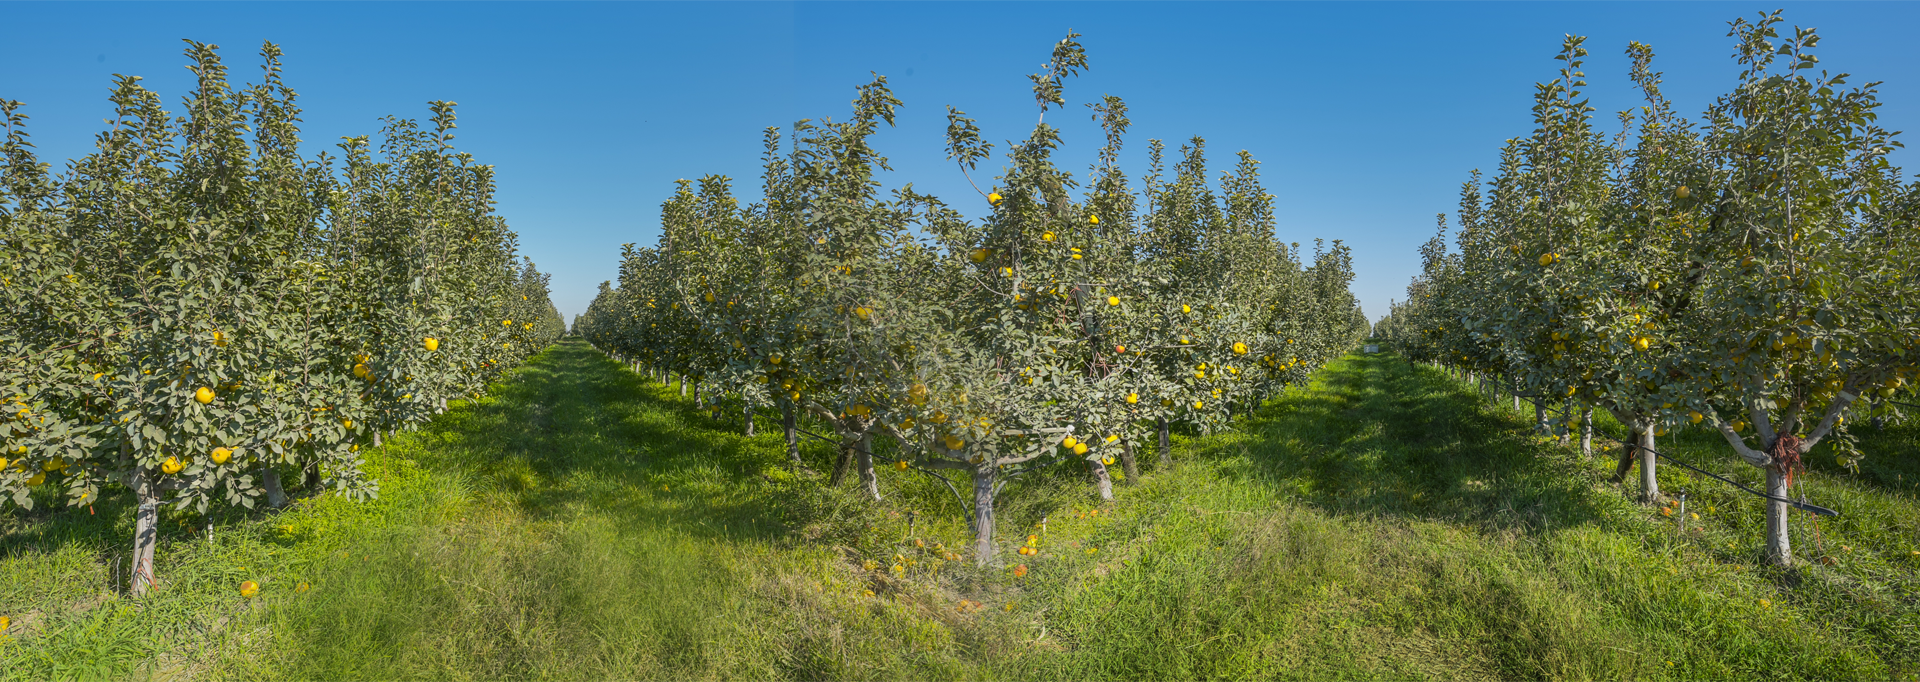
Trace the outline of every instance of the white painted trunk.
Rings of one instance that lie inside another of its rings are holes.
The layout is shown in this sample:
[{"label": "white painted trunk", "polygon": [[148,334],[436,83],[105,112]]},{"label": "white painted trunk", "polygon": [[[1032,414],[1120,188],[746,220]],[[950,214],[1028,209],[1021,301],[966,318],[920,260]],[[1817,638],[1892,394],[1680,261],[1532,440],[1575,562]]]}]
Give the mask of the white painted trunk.
[{"label": "white painted trunk", "polygon": [[974,549],[976,566],[985,568],[990,565],[994,558],[993,537],[995,526],[993,488],[995,481],[995,468],[990,466],[975,466],[972,474],[974,491],[974,513],[973,517]]},{"label": "white painted trunk", "polygon": [[1110,472],[1102,461],[1089,461],[1097,490],[1101,499],[1110,502],[1113,498],[1113,489]]},{"label": "white painted trunk", "polygon": [[[1769,562],[1781,567],[1791,567],[1793,563],[1788,526],[1790,507],[1784,502],[1773,500],[1765,500],[1766,514],[1765,556]],[[1765,468],[1766,476],[1766,491],[1770,496],[1786,499],[1788,495],[1788,488],[1785,475],[1775,466],[1769,466]]]},{"label": "white painted trunk", "polygon": [[1654,429],[1650,426],[1640,432],[1640,477],[1642,492],[1642,502],[1646,504],[1658,504],[1661,496],[1657,476],[1656,445]]},{"label": "white painted trunk", "polygon": [[1583,411],[1581,430],[1581,448],[1583,456],[1588,457],[1592,457],[1592,439],[1593,431],[1592,427],[1593,409],[1590,406]]},{"label": "white painted trunk", "polygon": [[130,585],[129,591],[132,597],[144,597],[155,583],[154,553],[157,542],[157,510],[159,503],[157,484],[150,471],[143,468],[134,472],[132,483],[137,502],[134,545],[134,549],[129,566]]}]

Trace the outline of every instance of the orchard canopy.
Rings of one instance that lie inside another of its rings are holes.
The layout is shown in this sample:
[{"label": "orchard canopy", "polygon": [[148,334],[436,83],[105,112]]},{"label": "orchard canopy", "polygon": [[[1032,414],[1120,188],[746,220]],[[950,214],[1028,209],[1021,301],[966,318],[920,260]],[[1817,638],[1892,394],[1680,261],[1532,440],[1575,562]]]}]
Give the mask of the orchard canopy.
[{"label": "orchard canopy", "polygon": [[1637,463],[1645,502],[1659,502],[1655,436],[1680,428],[1710,429],[1725,440],[1729,453],[1766,472],[1768,551],[1776,563],[1791,564],[1786,522],[1803,459],[1817,443],[1830,442],[1843,465],[1863,457],[1848,430],[1864,415],[1880,421],[1901,420],[1920,367],[1920,182],[1905,183],[1886,155],[1901,144],[1876,123],[1876,84],[1822,69],[1815,51],[1820,38],[1812,28],[1784,32],[1778,12],[1730,23],[1739,75],[1731,88],[1695,120],[1678,116],[1663,93],[1651,46],[1635,42],[1625,48],[1644,106],[1617,114],[1618,135],[1602,133],[1583,94],[1584,39],[1569,36],[1559,56],[1559,76],[1536,90],[1534,132],[1507,142],[1496,174],[1483,185],[1477,172],[1462,190],[1453,251],[1445,241],[1446,228],[1422,249],[1424,269],[1380,328],[1407,357],[1492,377],[1538,403],[1544,430],[1549,412],[1608,410],[1635,432],[1622,455],[1616,481]]},{"label": "orchard canopy", "polygon": [[362,475],[360,447],[442,411],[450,398],[474,395],[504,371],[564,333],[563,321],[547,298],[547,277],[515,256],[515,236],[492,210],[492,169],[453,149],[454,103],[434,101],[428,122],[388,118],[377,147],[366,137],[342,140],[334,153],[301,154],[295,93],[280,77],[280,50],[267,43],[260,83],[233,85],[214,46],[190,42],[185,54],[198,83],[174,114],[134,76],[120,77],[111,92],[115,113],[93,152],[57,173],[33,156],[22,103],[0,102],[6,128],[0,151],[0,393],[6,412],[0,424],[0,504],[32,507],[35,488],[52,487],[68,505],[88,505],[117,485],[138,498],[134,592],[151,583],[155,516],[162,504],[189,515],[216,505],[285,505],[282,477],[296,476],[305,494],[375,495],[378,483]]},{"label": "orchard canopy", "polygon": [[[1074,34],[1056,44],[1044,71],[1031,77],[1040,122],[1007,150],[997,177],[980,171],[995,151],[964,111],[948,107],[948,156],[979,192],[956,200],[881,188],[874,175],[888,163],[867,141],[902,105],[881,76],[858,88],[848,119],[798,122],[786,151],[779,129],[766,130],[760,197],[743,203],[725,176],[683,182],[662,208],[662,235],[654,247],[627,247],[618,285],[606,284],[575,328],[598,347],[655,375],[689,377],[713,396],[738,394],[747,409],[781,410],[796,466],[795,414],[811,415],[831,425],[841,454],[832,481],[854,468],[868,496],[879,497],[873,438],[893,439],[900,475],[939,477],[970,510],[979,563],[993,557],[993,498],[1009,479],[1047,467],[1084,466],[1104,497],[1111,497],[1109,466],[1137,478],[1136,450],[1157,446],[1164,461],[1169,423],[1214,429],[1350,349],[1369,329],[1347,287],[1353,275],[1347,247],[1317,243],[1306,266],[1300,245],[1276,237],[1272,203],[1253,157],[1242,151],[1229,171],[1210,177],[1204,141],[1194,137],[1174,152],[1152,139],[1146,173],[1130,178],[1117,163],[1129,122],[1127,104],[1112,95],[1085,106],[1106,133],[1097,162],[1080,177],[1054,164],[1062,140],[1044,116],[1066,107],[1065,84],[1089,63]],[[968,220],[949,201],[985,204],[985,220]]]}]

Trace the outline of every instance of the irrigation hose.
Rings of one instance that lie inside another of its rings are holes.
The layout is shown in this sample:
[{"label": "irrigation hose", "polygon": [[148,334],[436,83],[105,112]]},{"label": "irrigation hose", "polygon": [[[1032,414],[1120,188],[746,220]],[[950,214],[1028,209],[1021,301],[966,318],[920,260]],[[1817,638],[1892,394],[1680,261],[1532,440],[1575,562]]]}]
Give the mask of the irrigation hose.
[{"label": "irrigation hose", "polygon": [[1798,502],[1785,498],[1774,496],[1754,490],[1728,478],[1704,470],[1652,449],[1635,446],[1636,450],[1644,450],[1677,465],[1704,475],[1724,482],[1748,493],[1771,500],[1783,503],[1820,516],[1839,516],[1841,512],[1804,502]]}]

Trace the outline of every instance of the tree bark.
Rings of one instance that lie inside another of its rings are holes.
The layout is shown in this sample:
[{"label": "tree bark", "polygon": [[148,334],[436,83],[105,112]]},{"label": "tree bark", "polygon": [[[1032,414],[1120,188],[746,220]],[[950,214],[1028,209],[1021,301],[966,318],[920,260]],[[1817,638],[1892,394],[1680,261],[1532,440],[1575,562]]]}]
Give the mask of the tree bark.
[{"label": "tree bark", "polygon": [[1166,419],[1163,417],[1158,419],[1157,426],[1157,431],[1159,443],[1158,465],[1164,468],[1171,467],[1169,427]]},{"label": "tree bark", "polygon": [[267,498],[267,503],[270,508],[278,509],[287,506],[288,498],[283,489],[278,471],[269,466],[263,466],[261,472],[262,486]]},{"label": "tree bark", "polygon": [[1113,490],[1110,472],[1102,461],[1096,459],[1088,462],[1090,466],[1095,485],[1099,495],[1103,501],[1111,501],[1113,497]]},{"label": "tree bark", "polygon": [[830,487],[836,487],[842,483],[853,458],[853,448],[843,446],[839,448],[839,453],[829,481]]},{"label": "tree bark", "polygon": [[[1768,561],[1779,567],[1792,567],[1793,561],[1788,530],[1788,516],[1790,508],[1786,503],[1770,499],[1765,501],[1766,509],[1766,524],[1765,555]],[[1766,491],[1770,496],[1786,499],[1788,495],[1788,488],[1785,476],[1777,464],[1766,466]]]},{"label": "tree bark", "polygon": [[155,582],[154,553],[157,542],[157,510],[159,503],[158,485],[151,472],[139,467],[132,476],[132,485],[137,504],[134,545],[134,550],[129,567],[130,582],[129,593],[135,598],[145,596]]},{"label": "tree bark", "polygon": [[[1544,400],[1534,399],[1533,401],[1535,408],[1535,427],[1537,432],[1542,433],[1550,433],[1549,429],[1546,409]],[[1517,406],[1517,397],[1516,399],[1516,408]]]},{"label": "tree bark", "polygon": [[744,435],[749,437],[756,436],[755,428],[754,413],[752,402],[743,396],[743,405]]},{"label": "tree bark", "polygon": [[1583,457],[1592,457],[1592,437],[1593,433],[1592,426],[1593,408],[1587,407],[1583,412],[1581,429],[1581,448]]},{"label": "tree bark", "polygon": [[862,488],[870,499],[878,502],[881,498],[877,485],[877,476],[874,466],[872,451],[872,435],[871,430],[863,433],[856,449],[858,472]]},{"label": "tree bark", "polygon": [[797,436],[796,416],[794,406],[790,403],[785,403],[783,407],[783,425],[787,455],[795,470],[802,468],[803,464],[799,451]]},{"label": "tree bark", "polygon": [[982,464],[974,467],[972,474],[974,491],[974,512],[973,516],[974,548],[976,566],[984,568],[990,565],[994,557],[993,535],[995,528],[994,501],[995,467]]},{"label": "tree bark", "polygon": [[1635,455],[1639,441],[1640,432],[1637,428],[1629,426],[1630,432],[1626,440],[1622,442],[1623,449],[1620,454],[1615,474],[1612,479],[1613,484],[1618,484],[1623,481],[1627,473],[1631,471],[1636,461]]},{"label": "tree bark", "polygon": [[1656,446],[1654,428],[1648,427],[1641,432],[1640,460],[1641,500],[1644,504],[1655,505],[1660,501],[1660,492],[1657,477]]},{"label": "tree bark", "polygon": [[682,398],[688,397],[688,377],[684,374],[679,374],[679,393]]},{"label": "tree bark", "polygon": [[1133,452],[1130,439],[1123,439],[1120,458],[1124,475],[1129,485],[1137,484],[1139,476],[1137,461]]}]

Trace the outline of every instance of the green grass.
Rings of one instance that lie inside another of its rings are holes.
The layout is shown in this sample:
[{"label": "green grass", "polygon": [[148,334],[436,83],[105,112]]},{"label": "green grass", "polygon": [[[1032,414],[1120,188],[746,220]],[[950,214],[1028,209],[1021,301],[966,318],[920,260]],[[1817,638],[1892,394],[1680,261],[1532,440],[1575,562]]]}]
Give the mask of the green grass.
[{"label": "green grass", "polygon": [[[575,341],[544,352],[489,394],[367,454],[382,497],[369,505],[317,497],[284,512],[167,518],[159,559],[162,588],[138,602],[107,589],[113,561],[131,541],[131,509],[118,497],[86,510],[0,512],[0,611],[16,622],[0,648],[0,679],[244,678],[249,679],[1031,679],[1365,678],[1914,679],[1920,670],[1920,538],[1911,428],[1866,433],[1867,467],[1846,473],[1816,454],[1808,498],[1844,511],[1796,549],[1835,560],[1779,572],[1760,564],[1758,500],[1669,466],[1660,473],[1666,489],[1686,488],[1701,519],[1687,534],[1607,480],[1612,466],[1531,435],[1526,419],[1437,372],[1383,356],[1349,356],[1220,435],[1176,435],[1175,466],[1117,486],[1117,501],[1100,503],[1082,471],[1065,465],[1014,482],[1002,496],[1003,566],[982,570],[940,556],[968,545],[958,504],[936,480],[883,468],[879,505],[784,469],[778,434],[742,437],[737,409],[717,421]],[[1701,433],[1662,440],[1662,450],[1747,481],[1759,478]],[[1014,545],[1037,534],[1041,552],[1016,579]],[[813,471],[830,470],[830,452],[811,442],[804,453]],[[262,596],[245,601],[234,587],[248,578],[263,583]]]}]

